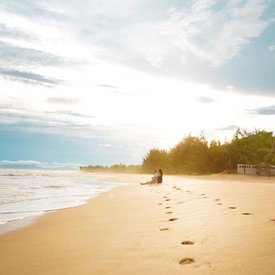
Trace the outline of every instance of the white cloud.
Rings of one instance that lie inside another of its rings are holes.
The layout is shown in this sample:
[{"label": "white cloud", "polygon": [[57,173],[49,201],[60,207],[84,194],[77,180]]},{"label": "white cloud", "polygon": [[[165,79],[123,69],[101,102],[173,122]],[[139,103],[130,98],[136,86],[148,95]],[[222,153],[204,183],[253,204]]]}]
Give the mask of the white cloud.
[{"label": "white cloud", "polygon": [[[266,28],[270,25],[272,21],[264,20],[261,17],[267,5],[267,1],[256,1],[252,0],[240,1],[228,1],[226,5],[224,2],[215,0],[209,1],[194,0],[192,5],[189,9],[183,10],[177,9],[173,9],[170,14],[170,20],[166,22],[162,25],[163,33],[172,37],[174,45],[178,47],[184,52],[190,52],[202,61],[210,62],[214,66],[219,66],[240,53],[244,46],[249,43],[251,38],[257,37],[263,33]],[[222,5],[222,8],[217,9],[217,4]]]},{"label": "white cloud", "polygon": [[73,98],[57,97],[50,97],[52,98],[48,98],[46,101],[51,103],[58,104],[67,105],[71,105],[78,104],[80,100],[78,99],[80,98]]},{"label": "white cloud", "polygon": [[188,62],[188,57],[187,56],[183,54],[180,58],[180,62],[183,64],[187,64]]},{"label": "white cloud", "polygon": [[232,85],[227,85],[226,88],[229,93],[233,93],[236,89],[237,88]]},{"label": "white cloud", "polygon": [[157,67],[162,67],[163,63],[163,58],[161,53],[159,49],[157,48],[152,48],[150,49],[149,49],[147,54],[146,57],[147,60],[152,66]]},{"label": "white cloud", "polygon": [[112,147],[112,145],[108,143],[104,144],[99,144],[99,146],[104,147]]},{"label": "white cloud", "polygon": [[13,161],[7,160],[3,160],[1,161],[0,162],[0,167],[3,166],[8,166],[13,167],[11,166],[18,168],[30,165],[35,166],[37,166],[37,168],[46,169],[55,169],[59,168],[70,169],[79,169],[79,167],[83,164],[77,163],[68,163],[48,162],[43,162],[32,160],[23,160]]},{"label": "white cloud", "polygon": [[32,160],[24,160],[14,161],[6,160],[2,160],[1,162],[0,160],[0,165],[10,165],[14,164],[23,165],[33,165],[40,166],[41,164],[41,162]]}]

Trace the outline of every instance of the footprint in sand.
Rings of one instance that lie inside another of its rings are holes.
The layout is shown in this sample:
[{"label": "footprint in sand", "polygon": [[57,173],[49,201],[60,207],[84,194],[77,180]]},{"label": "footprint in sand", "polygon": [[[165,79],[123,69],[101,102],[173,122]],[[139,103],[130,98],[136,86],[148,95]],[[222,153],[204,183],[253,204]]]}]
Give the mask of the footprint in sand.
[{"label": "footprint in sand", "polygon": [[220,199],[215,199],[215,201],[220,201]]},{"label": "footprint in sand", "polygon": [[170,201],[170,199],[166,199],[165,201]]},{"label": "footprint in sand", "polygon": [[181,244],[184,245],[194,245],[194,242],[190,241],[182,241]]},{"label": "footprint in sand", "polygon": [[162,203],[158,203],[158,205],[162,205]]},{"label": "footprint in sand", "polygon": [[222,205],[222,203],[217,203],[217,205]]},{"label": "footprint in sand", "polygon": [[165,209],[170,209],[171,207],[172,206],[169,206],[165,207]]},{"label": "footprint in sand", "polygon": [[169,221],[176,221],[178,219],[176,218],[170,218]]},{"label": "footprint in sand", "polygon": [[174,212],[168,211],[170,212],[166,212],[166,214],[172,214]]},{"label": "footprint in sand", "polygon": [[275,219],[270,219],[270,221],[275,222]]},{"label": "footprint in sand", "polygon": [[184,258],[180,260],[179,263],[181,265],[185,265],[194,263],[196,261],[192,258]]},{"label": "footprint in sand", "polygon": [[247,212],[243,212],[242,215],[254,215],[251,213]]},{"label": "footprint in sand", "polygon": [[230,209],[236,209],[236,207],[227,207]]},{"label": "footprint in sand", "polygon": [[168,231],[170,229],[168,228],[161,228],[160,231]]}]

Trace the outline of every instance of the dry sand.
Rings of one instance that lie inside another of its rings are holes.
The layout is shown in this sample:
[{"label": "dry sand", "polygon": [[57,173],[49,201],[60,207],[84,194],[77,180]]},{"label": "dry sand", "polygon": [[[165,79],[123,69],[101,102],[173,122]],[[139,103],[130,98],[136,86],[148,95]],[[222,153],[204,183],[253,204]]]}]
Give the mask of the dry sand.
[{"label": "dry sand", "polygon": [[5,275],[16,274],[54,274],[58,275],[67,274],[81,275],[92,274],[98,275],[105,274],[121,275],[146,274],[216,274],[220,275],[229,274],[256,274],[267,275],[275,274],[275,178],[271,178],[235,175],[219,175],[200,177],[165,176],[162,184],[141,186],[138,182],[147,180],[150,176],[146,175],[114,175],[103,180],[130,183],[125,186],[120,186],[91,200],[86,205],[47,214],[36,220],[33,225],[0,236],[0,273]]}]

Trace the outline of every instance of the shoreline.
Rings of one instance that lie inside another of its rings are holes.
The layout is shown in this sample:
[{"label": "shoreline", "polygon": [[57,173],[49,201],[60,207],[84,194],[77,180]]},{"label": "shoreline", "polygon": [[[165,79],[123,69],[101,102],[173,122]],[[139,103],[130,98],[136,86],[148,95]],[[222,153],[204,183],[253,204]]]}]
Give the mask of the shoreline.
[{"label": "shoreline", "polygon": [[1,271],[5,274],[145,274],[251,274],[272,274],[275,269],[273,258],[275,251],[275,203],[273,197],[275,186],[275,178],[255,177],[239,175],[185,176],[164,176],[164,183],[150,186],[142,186],[138,183],[148,179],[151,175],[131,174],[112,174],[112,177],[102,177],[99,181],[127,183],[127,185],[118,186],[91,199],[84,205],[48,213],[36,219],[31,225],[0,236],[1,255],[0,260]]},{"label": "shoreline", "polygon": [[[94,173],[92,179],[94,181],[98,183],[102,183],[100,182],[106,183],[110,185],[110,186],[105,188],[107,189],[105,190],[91,194],[90,198],[87,198],[87,200],[81,202],[81,204],[79,200],[77,205],[75,202],[71,201],[71,205],[64,206],[53,209],[47,210],[48,209],[43,210],[39,213],[12,220],[5,222],[7,223],[0,224],[0,236],[9,232],[14,231],[20,230],[22,228],[27,227],[33,224],[39,218],[44,215],[48,213],[54,212],[71,208],[80,206],[88,203],[89,200],[92,199],[100,194],[100,193],[105,192],[109,192],[111,189],[117,187],[115,186],[123,185],[123,183],[119,183],[113,182],[108,178],[110,178],[114,177],[109,175],[111,174],[106,174]],[[106,179],[105,181],[101,180],[102,176]],[[83,174],[85,174],[84,171]]]}]

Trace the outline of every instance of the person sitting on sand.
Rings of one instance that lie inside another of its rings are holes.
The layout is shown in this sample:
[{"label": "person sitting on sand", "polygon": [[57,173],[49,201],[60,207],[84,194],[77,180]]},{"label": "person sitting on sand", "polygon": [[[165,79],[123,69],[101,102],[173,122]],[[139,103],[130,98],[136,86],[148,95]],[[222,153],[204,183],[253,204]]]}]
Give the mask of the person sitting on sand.
[{"label": "person sitting on sand", "polygon": [[159,169],[158,173],[157,182],[158,183],[162,183],[163,179],[163,173],[162,169]]},{"label": "person sitting on sand", "polygon": [[159,175],[158,176],[157,170],[154,170],[154,173],[150,181],[148,181],[144,183],[140,182],[141,185],[148,184],[157,183],[157,179]]},{"label": "person sitting on sand", "polygon": [[[162,183],[162,174],[159,174],[156,169],[155,171],[154,169],[154,173],[150,181],[148,181],[144,183],[140,182],[141,185],[149,184],[160,183],[159,181],[160,179]],[[160,172],[162,173],[162,171]]]}]

